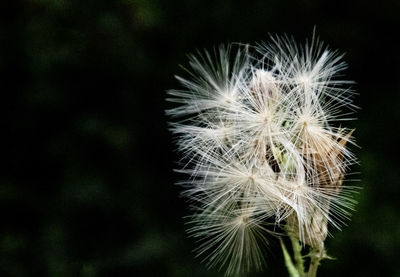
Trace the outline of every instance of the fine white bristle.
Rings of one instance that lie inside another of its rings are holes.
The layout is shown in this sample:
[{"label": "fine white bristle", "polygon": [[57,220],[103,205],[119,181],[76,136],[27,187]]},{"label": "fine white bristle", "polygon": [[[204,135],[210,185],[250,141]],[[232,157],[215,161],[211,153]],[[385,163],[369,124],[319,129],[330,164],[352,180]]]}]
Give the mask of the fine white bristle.
[{"label": "fine white bristle", "polygon": [[352,99],[353,92],[348,86],[353,82],[337,79],[346,67],[340,54],[330,50],[315,38],[303,46],[299,46],[289,37],[271,37],[271,43],[258,45],[253,56],[246,47],[222,46],[211,54],[206,52],[197,56],[190,56],[189,78],[176,77],[185,89],[168,91],[170,101],[180,104],[166,112],[177,121],[169,125],[176,138],[178,149],[182,155],[180,172],[187,174],[190,178],[179,183],[185,188],[183,195],[187,197],[193,208],[189,233],[201,242],[197,252],[203,256],[210,266],[225,267],[227,275],[236,275],[261,268],[264,262],[262,248],[267,242],[266,235],[274,235],[280,227],[284,230],[296,233],[300,241],[313,247],[323,242],[328,234],[327,223],[339,229],[349,217],[355,203],[352,199],[352,188],[342,184],[346,170],[357,161],[347,147],[349,143],[354,144],[351,130],[334,125],[341,121],[348,120],[347,116],[355,109]]}]

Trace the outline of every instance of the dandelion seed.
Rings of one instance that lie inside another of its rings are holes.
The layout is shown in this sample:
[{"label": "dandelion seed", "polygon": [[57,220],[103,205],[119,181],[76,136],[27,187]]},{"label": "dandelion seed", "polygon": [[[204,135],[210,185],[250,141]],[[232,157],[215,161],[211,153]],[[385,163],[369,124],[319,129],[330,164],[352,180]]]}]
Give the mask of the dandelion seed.
[{"label": "dandelion seed", "polygon": [[256,54],[251,54],[248,46],[238,46],[235,54],[233,45],[222,46],[212,54],[206,52],[197,56],[190,56],[189,79],[176,77],[185,89],[168,91],[170,101],[180,105],[167,111],[170,116],[180,120],[170,125],[177,140],[178,149],[182,154],[182,169],[177,171],[186,174],[190,177],[180,183],[185,189],[183,194],[191,203],[193,210],[188,233],[199,240],[198,254],[212,267],[225,268],[226,275],[236,275],[262,268],[264,261],[262,248],[268,243],[268,236],[289,235],[323,253],[324,240],[329,233],[328,224],[339,229],[349,217],[354,205],[351,188],[342,185],[345,173],[356,160],[346,146],[353,141],[351,137],[353,131],[336,125],[340,121],[346,119],[342,110],[355,108],[352,101],[352,90],[346,87],[353,82],[337,79],[347,65],[341,61],[342,55],[330,50],[314,37],[304,46],[299,46],[289,37],[271,37],[271,43],[263,43],[254,48]]}]

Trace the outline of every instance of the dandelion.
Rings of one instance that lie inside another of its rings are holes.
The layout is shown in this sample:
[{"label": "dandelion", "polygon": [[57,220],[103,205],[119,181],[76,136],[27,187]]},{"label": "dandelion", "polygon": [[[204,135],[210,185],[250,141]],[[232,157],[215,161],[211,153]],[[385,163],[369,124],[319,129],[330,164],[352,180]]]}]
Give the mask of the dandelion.
[{"label": "dandelion", "polygon": [[[210,267],[224,268],[227,276],[242,275],[248,272],[261,270],[264,264],[264,248],[272,236],[281,239],[286,265],[291,276],[316,276],[319,261],[327,257],[324,248],[324,241],[329,234],[328,225],[340,229],[349,217],[355,203],[352,197],[354,187],[342,185],[345,174],[356,159],[347,146],[354,143],[351,130],[341,126],[341,121],[349,120],[348,115],[354,112],[352,82],[339,79],[346,66],[338,52],[332,51],[313,36],[312,40],[303,46],[297,45],[294,40],[287,37],[271,37],[271,42],[260,44],[254,47],[235,45],[222,46],[213,52],[190,56],[189,78],[176,77],[184,88],[170,91],[168,100],[179,104],[166,113],[176,120],[169,126],[175,135],[178,148],[182,155],[180,172],[188,176],[186,180],[179,183],[184,187],[183,195],[189,200],[193,213],[190,219],[188,233],[199,241],[197,252]],[[293,249],[293,260],[289,255],[283,240],[284,236],[289,236]],[[308,249],[308,260],[302,255]]]}]

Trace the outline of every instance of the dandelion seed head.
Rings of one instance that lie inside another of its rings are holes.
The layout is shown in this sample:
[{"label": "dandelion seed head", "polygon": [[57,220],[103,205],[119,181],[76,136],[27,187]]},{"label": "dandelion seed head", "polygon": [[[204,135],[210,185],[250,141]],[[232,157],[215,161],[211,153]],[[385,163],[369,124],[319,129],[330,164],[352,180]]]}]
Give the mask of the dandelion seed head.
[{"label": "dandelion seed head", "polygon": [[294,40],[287,37],[271,37],[271,42],[258,45],[254,49],[256,53],[251,53],[248,46],[237,46],[235,52],[233,45],[222,46],[213,52],[190,56],[189,78],[177,77],[184,89],[168,91],[170,101],[178,104],[166,113],[178,120],[170,125],[177,142],[178,149],[182,154],[182,168],[177,171],[188,175],[188,179],[180,182],[184,189],[183,195],[190,201],[193,210],[188,233],[199,240],[198,254],[212,267],[225,268],[226,275],[236,275],[253,270],[260,270],[264,264],[263,247],[268,242],[267,237],[286,232],[294,233],[302,243],[313,247],[321,244],[329,233],[327,225],[340,229],[349,216],[354,204],[351,194],[352,190],[342,184],[345,174],[356,159],[347,146],[354,143],[351,136],[352,130],[334,125],[342,119],[342,109],[353,109],[351,82],[338,79],[338,74],[346,68],[341,55],[329,49],[315,37],[303,46],[299,46]]}]

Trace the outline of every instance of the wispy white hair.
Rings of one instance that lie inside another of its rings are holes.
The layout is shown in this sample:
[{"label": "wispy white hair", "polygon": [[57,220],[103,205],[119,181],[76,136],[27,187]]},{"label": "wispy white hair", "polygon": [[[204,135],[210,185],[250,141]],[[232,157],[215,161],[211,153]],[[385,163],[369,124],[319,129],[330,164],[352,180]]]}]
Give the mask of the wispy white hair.
[{"label": "wispy white hair", "polygon": [[271,43],[262,43],[253,48],[239,45],[222,46],[213,52],[190,56],[189,78],[177,77],[184,89],[168,91],[168,100],[180,104],[166,112],[176,121],[170,125],[172,132],[176,135],[178,148],[182,154],[182,168],[177,170],[188,175],[188,179],[179,183],[185,187],[183,194],[189,199],[193,212],[189,233],[200,240],[198,254],[204,256],[210,266],[226,267],[226,275],[233,275],[261,268],[263,264],[262,249],[267,242],[266,234],[275,235],[278,229],[294,232],[302,243],[314,246],[324,242],[327,232],[327,222],[338,229],[349,216],[354,204],[351,187],[342,185],[344,175],[350,165],[356,161],[354,156],[346,147],[348,142],[353,143],[351,136],[352,130],[334,125],[343,120],[348,120],[347,116],[355,107],[352,101],[353,92],[349,87],[352,82],[337,78],[346,67],[340,54],[330,50],[314,37],[303,46],[298,46],[293,39],[286,37],[271,37]]}]

